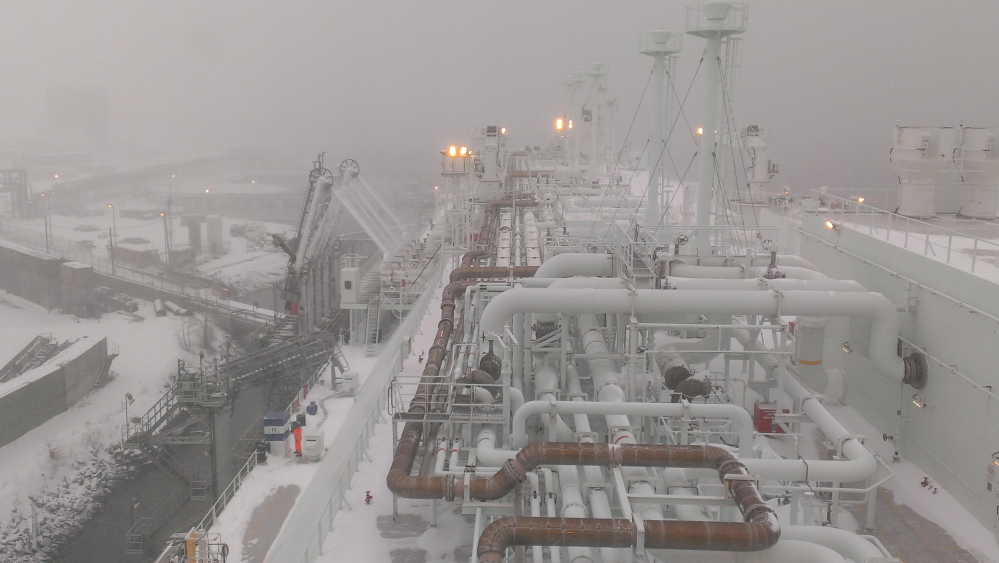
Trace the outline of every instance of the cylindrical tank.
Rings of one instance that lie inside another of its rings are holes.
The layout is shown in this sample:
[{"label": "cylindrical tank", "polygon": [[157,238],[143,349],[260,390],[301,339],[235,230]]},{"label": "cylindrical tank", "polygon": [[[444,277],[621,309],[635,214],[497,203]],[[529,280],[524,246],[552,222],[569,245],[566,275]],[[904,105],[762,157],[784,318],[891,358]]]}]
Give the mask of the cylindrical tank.
[{"label": "cylindrical tank", "polygon": [[823,365],[826,318],[822,317],[814,317],[798,316],[794,331],[795,339],[794,359],[798,365],[798,370],[803,380],[810,388],[820,390],[825,388],[825,366]]},{"label": "cylindrical tank", "polygon": [[999,203],[999,147],[993,147],[999,128],[966,128],[961,126],[959,135],[961,139],[959,150],[955,151],[955,160],[961,173],[963,184],[963,199],[959,214],[965,217],[980,219],[996,219]]},{"label": "cylindrical tank", "polygon": [[933,217],[936,213],[936,193],[940,178],[950,162],[955,145],[955,129],[951,127],[905,127],[897,125],[890,159],[899,177],[900,185],[898,213],[910,217]]}]

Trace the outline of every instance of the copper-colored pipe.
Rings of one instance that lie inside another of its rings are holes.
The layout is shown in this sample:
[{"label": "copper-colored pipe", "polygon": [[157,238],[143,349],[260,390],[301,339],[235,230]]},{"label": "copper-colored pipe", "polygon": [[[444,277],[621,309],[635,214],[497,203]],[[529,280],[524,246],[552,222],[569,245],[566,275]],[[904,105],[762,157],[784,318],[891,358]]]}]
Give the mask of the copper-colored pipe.
[{"label": "copper-colored pipe", "polygon": [[[478,563],[501,563],[506,548],[515,545],[537,545],[627,548],[634,546],[637,540],[637,529],[632,521],[621,519],[599,519],[532,517],[503,517],[488,525],[478,539]],[[645,548],[726,551],[760,551],[773,546],[779,538],[779,529],[762,522],[757,523],[666,521],[645,521],[645,537],[644,544]]]},{"label": "copper-colored pipe", "polygon": [[[527,477],[527,473],[542,465],[573,465],[699,468],[715,468],[724,482],[726,475],[746,475],[745,466],[726,450],[711,446],[673,446],[649,444],[631,444],[619,445],[583,443],[540,442],[528,445],[491,477],[476,477],[469,480],[469,496],[477,500],[495,500],[503,497]],[[411,479],[412,490],[403,490],[396,493],[409,498],[454,500],[454,476],[450,475],[421,478],[404,476]],[[728,481],[728,487],[744,514],[760,510],[771,511],[763,502],[754,484],[749,481]]]},{"label": "copper-colored pipe", "polygon": [[[732,545],[731,550],[741,550],[745,546],[757,546],[776,541],[780,533],[775,514],[764,502],[753,482],[739,479],[727,480],[730,475],[741,477],[748,475],[743,464],[726,450],[712,446],[674,446],[647,444],[611,445],[607,444],[546,442],[528,445],[491,477],[476,477],[468,480],[469,496],[477,500],[495,500],[503,497],[526,479],[527,473],[542,465],[578,465],[701,468],[715,468],[747,521],[743,524],[721,523],[687,523],[688,539],[675,541],[675,546],[703,543],[713,537],[733,537],[724,545]],[[454,500],[456,491],[460,496],[462,484],[451,475],[422,478],[399,473],[394,464],[388,481],[394,493],[409,498]],[[524,518],[523,527],[538,527],[534,519]],[[687,549],[723,549],[719,547],[683,547]],[[675,529],[664,532],[671,538]],[[546,540],[539,545],[556,545]],[[771,544],[752,549],[764,549]],[[480,557],[483,552],[480,539]]]},{"label": "copper-colored pipe", "polygon": [[[473,260],[478,258],[486,254],[486,251],[483,249],[477,249],[467,252],[462,258],[461,263],[461,267],[471,267]],[[483,229],[487,228],[484,225]]]}]

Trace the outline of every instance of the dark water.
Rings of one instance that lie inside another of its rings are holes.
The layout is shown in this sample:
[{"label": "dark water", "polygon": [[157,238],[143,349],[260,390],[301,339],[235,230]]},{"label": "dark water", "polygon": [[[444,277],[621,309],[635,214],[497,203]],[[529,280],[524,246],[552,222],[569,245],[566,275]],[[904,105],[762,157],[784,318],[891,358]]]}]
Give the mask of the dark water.
[{"label": "dark water", "polygon": [[[140,563],[153,561],[162,549],[161,540],[173,533],[185,532],[198,523],[208,511],[214,501],[210,491],[208,500],[190,500],[190,487],[158,465],[152,462],[131,479],[120,483],[104,501],[102,506],[84,527],[83,531],[60,550],[56,563]],[[215,456],[219,493],[226,488],[245,461],[233,455],[241,444],[240,439],[253,433],[261,423],[261,418],[265,411],[265,394],[262,386],[241,391],[236,397],[232,409],[214,412],[215,437]],[[132,524],[141,518],[152,518],[156,541],[150,544],[145,555],[125,555],[125,537]],[[204,446],[184,446],[175,448],[191,475],[198,473],[207,478],[211,473],[210,447]]]}]

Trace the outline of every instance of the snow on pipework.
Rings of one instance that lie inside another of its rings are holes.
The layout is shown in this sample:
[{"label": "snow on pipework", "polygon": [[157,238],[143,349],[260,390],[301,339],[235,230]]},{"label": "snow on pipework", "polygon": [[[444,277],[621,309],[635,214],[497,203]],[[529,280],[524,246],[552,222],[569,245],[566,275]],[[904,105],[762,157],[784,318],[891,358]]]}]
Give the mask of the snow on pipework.
[{"label": "snow on pipework", "polygon": [[613,275],[613,256],[608,254],[590,254],[568,253],[554,256],[545,261],[534,275],[540,278],[549,277],[565,277],[580,276],[607,277]]},{"label": "snow on pipework", "polygon": [[615,313],[641,316],[646,312],[705,314],[753,314],[769,316],[786,315],[830,316],[860,316],[872,319],[870,358],[881,373],[890,379],[902,380],[906,375],[906,364],[896,355],[899,321],[895,306],[881,294],[870,292],[837,292],[807,291],[767,292],[692,290],[658,290],[556,289],[515,288],[495,296],[485,308],[480,318],[481,331],[489,340],[500,336],[507,319],[516,312],[547,313]]}]

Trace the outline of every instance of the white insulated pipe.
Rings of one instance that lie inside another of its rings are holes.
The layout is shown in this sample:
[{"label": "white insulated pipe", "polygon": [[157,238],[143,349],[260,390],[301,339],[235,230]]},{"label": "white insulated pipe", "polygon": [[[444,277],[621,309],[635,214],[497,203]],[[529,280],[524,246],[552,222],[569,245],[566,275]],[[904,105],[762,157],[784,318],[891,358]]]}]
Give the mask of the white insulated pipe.
[{"label": "white insulated pipe", "polygon": [[445,437],[438,440],[438,446],[436,454],[434,474],[439,476],[443,473],[447,452],[447,447],[448,441]]},{"label": "white insulated pipe", "polygon": [[794,266],[804,268],[811,270],[819,270],[816,266],[807,260],[797,255],[783,255],[779,254],[776,261],[778,266]]},{"label": "white insulated pipe", "polygon": [[895,306],[881,294],[870,292],[774,291],[769,292],[694,290],[668,290],[559,289],[555,291],[531,288],[515,288],[495,296],[484,309],[480,318],[480,328],[487,338],[496,340],[503,332],[503,326],[514,313],[613,313],[640,316],[645,313],[712,314],[751,314],[773,316],[785,315],[866,317],[872,319],[870,358],[881,373],[900,382],[905,374],[904,361],[896,356],[899,322]]},{"label": "white insulated pipe", "polygon": [[[562,502],[561,513],[561,518],[586,518],[588,514],[579,486],[579,477],[577,467],[570,465],[562,465],[557,467],[561,489],[561,498]],[[568,547],[568,563],[593,563],[591,547]]]},{"label": "white insulated pipe", "polygon": [[[783,391],[793,400],[801,403],[802,410],[833,443],[842,443],[842,450],[847,460],[832,461],[826,460],[813,460],[806,462],[799,460],[741,459],[751,473],[759,473],[771,478],[780,480],[807,481],[848,482],[861,481],[877,473],[877,462],[873,454],[831,414],[816,396],[785,369],[780,361],[772,355],[763,353],[752,356],[768,373],[773,372],[780,378]],[[746,330],[735,330],[732,335],[745,347],[756,352],[765,352],[763,345],[757,341],[750,346],[750,333]]]},{"label": "white insulated pipe", "polygon": [[535,277],[542,278],[548,277],[559,278],[576,276],[607,277],[613,275],[613,256],[609,254],[567,253],[553,256],[544,262],[535,273]]},{"label": "white insulated pipe", "polygon": [[[547,516],[553,518],[558,517],[558,511],[556,505],[556,495],[554,491],[554,482],[552,469],[547,468],[539,468],[535,470],[543,475],[546,494],[545,496]],[[560,563],[561,554],[559,546],[550,546],[550,563]]]},{"label": "white insulated pipe", "polygon": [[863,285],[853,280],[815,279],[782,278],[778,279],[753,278],[747,279],[715,279],[672,277],[665,278],[671,289],[684,290],[745,290],[814,291],[867,291]]},{"label": "white insulated pipe", "polygon": [[744,266],[712,266],[690,265],[680,261],[674,261],[669,263],[669,275],[674,276],[692,278],[733,279],[737,279],[746,278]]},{"label": "white insulated pipe", "polygon": [[459,458],[461,446],[461,438],[454,438],[451,443],[451,450],[448,468],[453,470],[459,466]]},{"label": "white insulated pipe", "polygon": [[886,557],[879,548],[866,539],[855,534],[838,528],[821,526],[781,525],[781,539],[803,541],[824,546],[835,551],[843,557],[859,563],[863,563],[871,559],[878,559]]},{"label": "white insulated pipe", "polygon": [[[739,450],[740,458],[746,458],[752,455],[752,447],[754,430],[751,415],[744,409],[734,404],[706,404],[698,403],[685,405],[681,403],[605,403],[589,401],[539,401],[526,402],[515,414],[512,425],[511,443],[513,448],[521,448],[527,445],[526,423],[530,416],[555,414],[564,415],[599,415],[617,414],[629,416],[661,417],[679,417],[687,414],[694,417],[725,418],[731,420],[740,439]],[[516,455],[516,451],[510,451],[511,455]]]},{"label": "white insulated pipe", "polygon": [[[816,280],[831,279],[827,276],[817,271],[807,268],[792,266],[778,266],[778,268],[788,279],[799,279]],[[756,275],[765,275],[768,269],[767,267],[757,267],[753,270]]]},{"label": "white insulated pipe", "polygon": [[[626,289],[628,286],[627,281],[621,278],[603,277],[568,277],[564,278],[542,278],[542,280],[553,280],[543,287],[551,288],[577,288],[614,289]],[[533,317],[536,322],[553,322],[557,320],[556,314],[535,314]],[[526,287],[535,287],[529,278],[524,278]]]},{"label": "white insulated pipe", "polygon": [[[596,397],[598,402],[619,403],[625,403],[625,391],[618,385],[623,376],[615,369],[614,361],[606,359],[589,359],[588,363]],[[578,327],[584,353],[605,356],[610,353],[595,316],[591,314],[584,314],[579,316]],[[608,413],[605,417],[608,428],[613,428],[613,443],[635,443],[634,434],[628,429],[631,425],[629,418],[625,415]]]},{"label": "white insulated pipe", "polygon": [[[526,474],[530,485],[530,498],[529,500],[531,517],[537,518],[541,516],[541,503],[539,481],[537,473],[533,471]],[[540,545],[532,545],[532,561],[543,562],[543,547]]]},{"label": "white insulated pipe", "polygon": [[735,552],[651,549],[646,550],[656,558],[673,563],[800,563],[804,561],[811,563],[846,563],[845,559],[835,551],[820,545],[804,541],[784,539],[782,525],[782,535],[777,544],[766,550],[750,552]]}]

